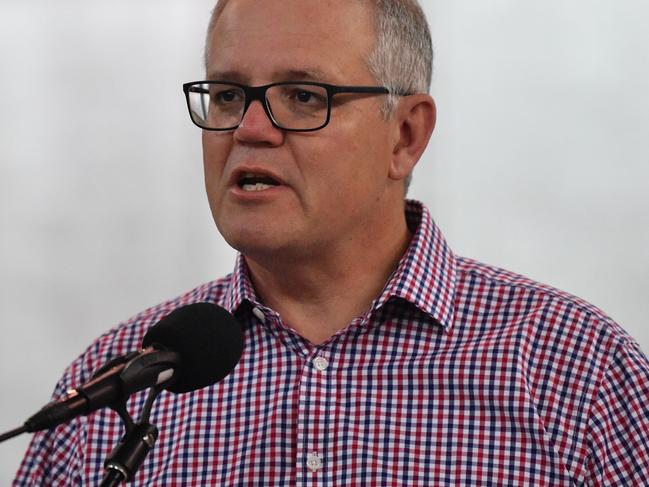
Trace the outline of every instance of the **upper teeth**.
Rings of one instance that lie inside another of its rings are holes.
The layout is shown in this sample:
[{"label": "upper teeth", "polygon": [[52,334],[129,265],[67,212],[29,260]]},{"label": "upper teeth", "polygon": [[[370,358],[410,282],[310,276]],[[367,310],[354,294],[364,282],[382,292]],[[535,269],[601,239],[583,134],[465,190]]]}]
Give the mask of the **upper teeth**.
[{"label": "upper teeth", "polygon": [[265,174],[261,174],[255,173],[245,172],[242,177],[245,178],[258,178],[269,177],[269,176]]}]

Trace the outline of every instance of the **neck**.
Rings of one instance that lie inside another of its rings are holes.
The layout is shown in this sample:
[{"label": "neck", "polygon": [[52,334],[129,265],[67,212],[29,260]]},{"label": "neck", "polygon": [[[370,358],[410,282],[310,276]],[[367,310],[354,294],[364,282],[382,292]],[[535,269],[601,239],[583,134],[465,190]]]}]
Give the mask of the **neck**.
[{"label": "neck", "polygon": [[257,293],[266,305],[278,312],[285,323],[314,344],[323,342],[368,310],[373,300],[378,297],[408,246],[411,236],[408,231],[402,207],[399,217],[390,222],[384,221],[382,227],[390,230],[378,233],[365,229],[352,238],[344,239],[332,248],[315,255],[311,254],[306,258],[256,258],[246,255],[246,261],[250,270],[251,278]]}]

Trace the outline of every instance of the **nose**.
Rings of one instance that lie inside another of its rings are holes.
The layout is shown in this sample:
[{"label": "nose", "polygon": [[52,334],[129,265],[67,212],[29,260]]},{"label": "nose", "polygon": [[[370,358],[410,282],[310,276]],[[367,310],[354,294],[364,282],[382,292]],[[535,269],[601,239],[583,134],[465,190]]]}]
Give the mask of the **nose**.
[{"label": "nose", "polygon": [[284,136],[284,132],[273,125],[260,101],[254,100],[249,106],[243,117],[242,121],[234,131],[234,138],[240,142],[249,143],[263,143],[275,146],[282,143]]}]

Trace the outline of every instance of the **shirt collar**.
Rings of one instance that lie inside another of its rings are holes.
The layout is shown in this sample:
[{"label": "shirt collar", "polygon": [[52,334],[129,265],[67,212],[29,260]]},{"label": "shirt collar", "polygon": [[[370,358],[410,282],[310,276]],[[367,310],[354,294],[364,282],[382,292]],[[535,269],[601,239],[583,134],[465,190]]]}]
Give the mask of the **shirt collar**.
[{"label": "shirt collar", "polygon": [[257,298],[251,281],[249,275],[248,267],[242,254],[239,253],[237,256],[234,270],[231,276],[230,284],[226,291],[224,306],[233,315],[245,300],[257,305]]},{"label": "shirt collar", "polygon": [[[432,219],[428,210],[422,203],[414,200],[407,200],[405,214],[408,225],[413,235],[409,246],[378,299],[374,303],[373,308],[378,309],[391,299],[401,299],[415,306],[428,315],[437,323],[446,329],[450,327],[454,318],[454,306],[456,271],[455,257],[447,245],[444,238]],[[250,279],[247,265],[243,256],[238,254],[230,285],[226,292],[224,305],[229,312],[234,313],[244,301],[259,304]]]},{"label": "shirt collar", "polygon": [[456,260],[439,229],[435,224],[427,208],[420,202],[413,200],[406,200],[406,220],[413,235],[409,247],[373,307],[378,308],[391,299],[401,299],[417,307],[445,329],[451,328],[454,318],[454,309],[456,274]]}]

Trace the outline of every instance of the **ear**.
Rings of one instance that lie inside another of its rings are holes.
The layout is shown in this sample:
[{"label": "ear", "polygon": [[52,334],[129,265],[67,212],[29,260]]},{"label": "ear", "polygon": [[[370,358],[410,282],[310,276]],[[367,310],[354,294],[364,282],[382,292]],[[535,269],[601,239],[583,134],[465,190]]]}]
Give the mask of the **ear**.
[{"label": "ear", "polygon": [[405,179],[411,172],[424,151],[434,129],[436,121],[436,106],[432,97],[426,94],[414,94],[402,98],[393,117],[393,155],[388,175],[391,179],[398,180]]}]

